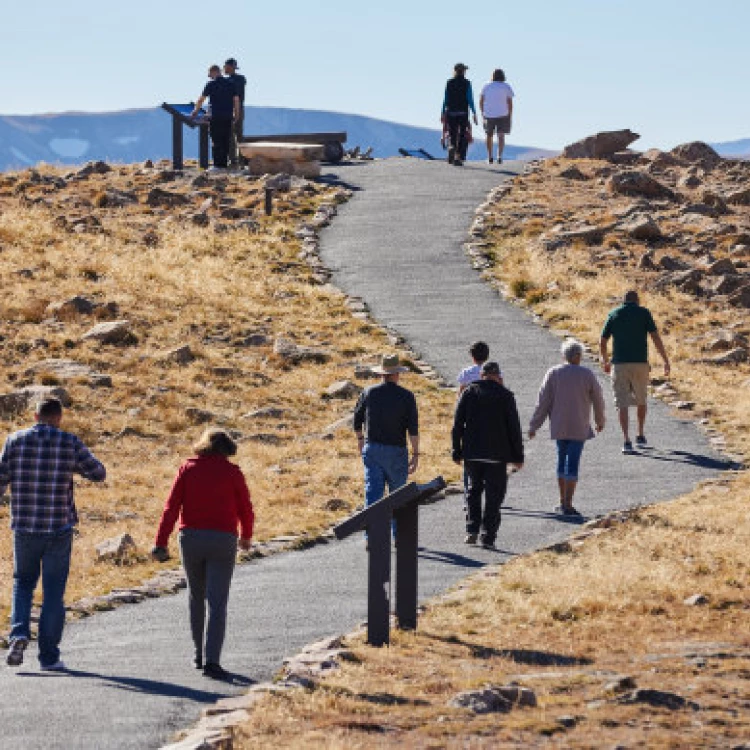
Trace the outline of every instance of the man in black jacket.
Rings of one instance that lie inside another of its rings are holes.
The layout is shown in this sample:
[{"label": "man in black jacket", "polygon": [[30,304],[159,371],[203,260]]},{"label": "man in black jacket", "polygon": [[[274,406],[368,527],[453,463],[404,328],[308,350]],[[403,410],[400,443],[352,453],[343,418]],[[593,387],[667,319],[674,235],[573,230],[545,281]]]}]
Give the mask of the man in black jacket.
[{"label": "man in black jacket", "polygon": [[[467,479],[467,544],[475,544],[481,528],[481,543],[485,548],[494,549],[496,536],[500,523],[500,507],[504,499],[507,487],[507,467],[509,463],[517,470],[522,468],[524,460],[521,426],[513,394],[503,386],[498,363],[490,361],[482,365],[481,380],[471,384],[461,395],[456,408],[452,433],[453,459],[457,464],[464,460]],[[482,515],[482,493],[485,497],[485,507]]]}]

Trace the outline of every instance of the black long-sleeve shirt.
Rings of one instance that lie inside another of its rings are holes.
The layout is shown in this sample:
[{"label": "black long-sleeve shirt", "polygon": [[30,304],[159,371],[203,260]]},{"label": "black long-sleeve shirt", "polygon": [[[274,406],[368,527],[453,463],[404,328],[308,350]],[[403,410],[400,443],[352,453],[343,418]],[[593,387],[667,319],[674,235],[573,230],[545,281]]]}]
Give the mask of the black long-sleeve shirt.
[{"label": "black long-sleeve shirt", "polygon": [[457,459],[493,461],[511,463],[523,463],[524,459],[523,441],[518,412],[513,393],[500,384],[490,380],[481,380],[472,384],[462,393],[456,408],[452,433],[453,458]]},{"label": "black long-sleeve shirt", "polygon": [[366,389],[361,395],[355,408],[354,417],[354,430],[358,432],[364,428],[366,442],[397,446],[406,446],[406,435],[418,436],[418,413],[416,400],[412,392],[395,383],[387,381]]}]

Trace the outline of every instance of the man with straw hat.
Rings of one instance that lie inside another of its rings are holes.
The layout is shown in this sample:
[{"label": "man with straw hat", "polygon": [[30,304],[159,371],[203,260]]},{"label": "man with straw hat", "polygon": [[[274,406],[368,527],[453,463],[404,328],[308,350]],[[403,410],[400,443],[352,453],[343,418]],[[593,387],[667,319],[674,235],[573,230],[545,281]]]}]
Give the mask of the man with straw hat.
[{"label": "man with straw hat", "polygon": [[[383,497],[386,483],[390,493],[407,483],[407,475],[417,470],[419,454],[418,415],[416,400],[412,392],[398,384],[400,374],[409,371],[406,367],[401,366],[397,355],[384,355],[379,366],[372,369],[381,376],[381,383],[368,388],[361,394],[354,412],[354,429],[364,464],[365,480],[365,502],[368,507]],[[407,434],[412,451],[410,460],[407,445]]]}]

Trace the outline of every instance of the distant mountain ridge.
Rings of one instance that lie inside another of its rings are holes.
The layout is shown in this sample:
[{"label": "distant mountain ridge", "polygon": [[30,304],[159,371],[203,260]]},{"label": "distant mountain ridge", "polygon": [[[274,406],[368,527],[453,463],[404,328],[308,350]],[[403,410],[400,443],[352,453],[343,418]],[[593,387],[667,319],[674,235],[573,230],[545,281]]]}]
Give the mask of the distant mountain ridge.
[{"label": "distant mountain ridge", "polygon": [[[21,116],[0,116],[0,170],[29,167],[42,162],[54,164],[75,164],[98,159],[126,163],[171,157],[171,124],[169,114],[157,107],[106,113],[67,113]],[[406,125],[364,116],[316,110],[302,110],[268,107],[246,107],[245,132],[249,134],[262,134],[326,131],[346,131],[348,135],[347,147],[373,147],[373,156],[380,157],[397,156],[399,148],[415,149],[421,148],[437,158],[443,157],[439,130]],[[507,145],[506,158],[528,159],[551,155],[553,151],[532,147]],[[198,158],[198,133],[185,127],[184,148],[186,158]],[[480,137],[471,148],[469,158],[484,158],[484,148]]]}]

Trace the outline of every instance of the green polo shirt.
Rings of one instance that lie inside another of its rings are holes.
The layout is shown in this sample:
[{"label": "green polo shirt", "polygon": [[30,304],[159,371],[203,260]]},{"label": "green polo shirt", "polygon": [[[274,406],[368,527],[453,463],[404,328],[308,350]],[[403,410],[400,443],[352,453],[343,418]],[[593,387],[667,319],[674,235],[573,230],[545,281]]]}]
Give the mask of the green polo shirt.
[{"label": "green polo shirt", "polygon": [[657,330],[653,317],[648,309],[631,302],[627,302],[611,311],[602,330],[601,337],[606,339],[613,338],[613,347],[612,364],[648,362],[648,334]]}]

